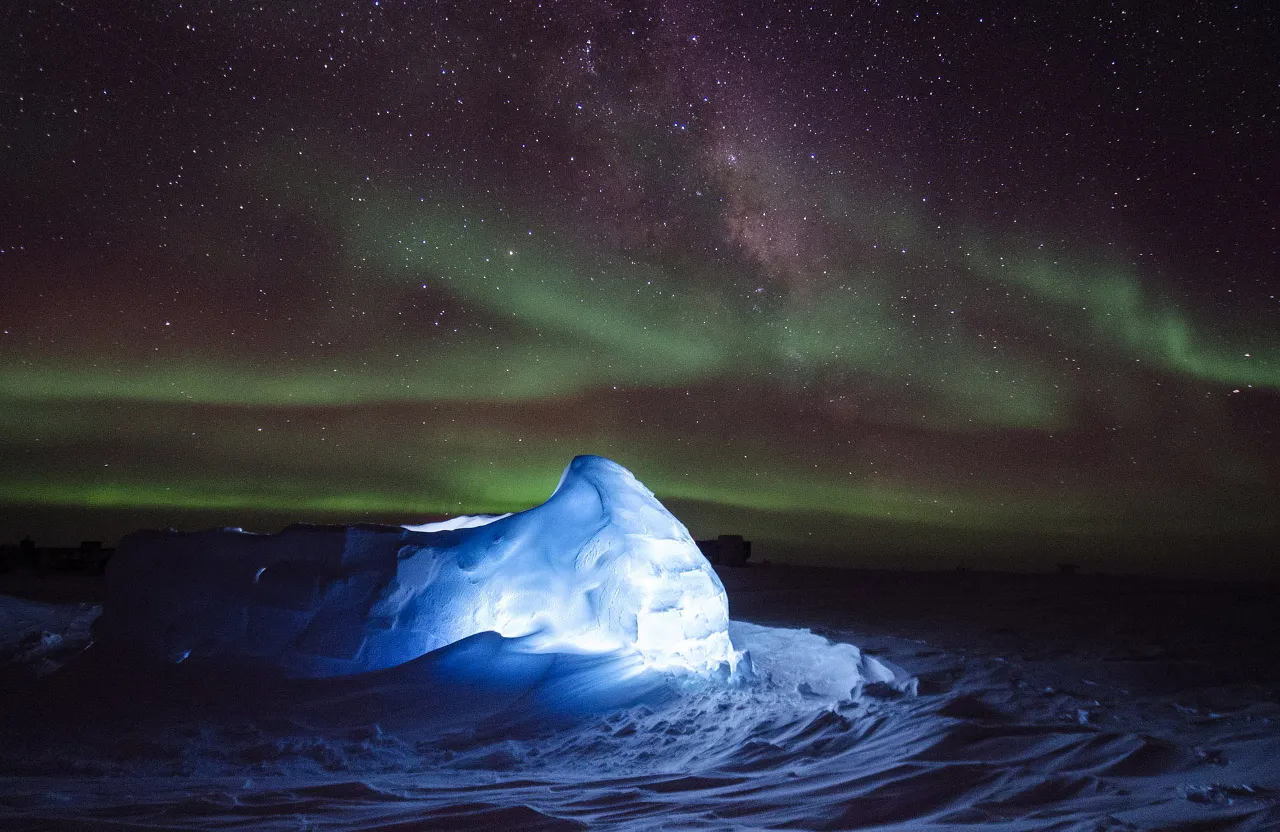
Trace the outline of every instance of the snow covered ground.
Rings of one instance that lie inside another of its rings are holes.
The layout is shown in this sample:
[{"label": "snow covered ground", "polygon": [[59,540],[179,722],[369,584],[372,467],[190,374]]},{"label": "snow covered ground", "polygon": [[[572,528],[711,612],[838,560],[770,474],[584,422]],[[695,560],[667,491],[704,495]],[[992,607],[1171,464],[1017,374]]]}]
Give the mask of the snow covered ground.
[{"label": "snow covered ground", "polygon": [[[82,648],[97,608],[88,604],[48,604],[0,596],[0,828],[399,829],[766,829],[1280,829],[1280,667],[1274,588],[1076,577],[840,572],[763,566],[723,571],[737,647],[751,651],[757,677],[739,681],[631,668],[626,657],[528,653],[518,640],[480,634],[400,667],[338,679],[286,680],[198,664],[136,665]],[[850,643],[918,679],[918,695],[864,679],[877,666]]]}]

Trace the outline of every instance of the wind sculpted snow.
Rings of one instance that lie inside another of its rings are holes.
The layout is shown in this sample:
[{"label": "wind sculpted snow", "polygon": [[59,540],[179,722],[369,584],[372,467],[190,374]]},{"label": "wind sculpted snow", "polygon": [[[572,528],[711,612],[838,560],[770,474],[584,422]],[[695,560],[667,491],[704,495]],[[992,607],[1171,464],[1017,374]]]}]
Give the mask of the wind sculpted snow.
[{"label": "wind sculpted snow", "polygon": [[[988,576],[839,573],[775,567],[711,572],[678,522],[622,468],[597,458],[578,458],[549,502],[525,513],[415,529],[294,527],[278,535],[156,533],[135,537],[111,569],[107,607],[88,640],[97,608],[0,599],[0,829],[62,828],[327,829],[758,829],[999,830],[1274,829],[1280,826],[1280,731],[1272,595],[1262,591]],[[727,619],[726,584],[739,614],[754,622]]]},{"label": "wind sculpted snow", "polygon": [[[1273,830],[1280,824],[1280,785],[1274,763],[1280,748],[1280,707],[1259,684],[1274,687],[1279,677],[1255,664],[1275,651],[1260,638],[1276,617],[1268,598],[1218,594],[1202,605],[1181,587],[1156,588],[1128,615],[1116,603],[1121,587],[940,576],[811,573],[784,567],[726,573],[724,582],[744,615],[782,627],[730,622],[731,638],[753,656],[754,675],[731,678],[637,668],[637,654],[530,653],[519,640],[483,633],[386,670],[322,679],[286,679],[245,668],[196,663],[130,665],[92,648],[43,679],[0,687],[0,829],[62,828],[309,829],[689,829],[1046,830]],[[25,604],[6,620],[71,641],[80,612]],[[846,642],[853,639],[919,676],[919,695],[896,673],[892,684],[870,681],[889,667]],[[1233,636],[1177,621],[1170,611],[1215,616],[1237,630]]]},{"label": "wind sculpted snow", "polygon": [[645,667],[733,672],[739,658],[727,635],[728,609],[724,587],[686,530],[628,470],[602,457],[578,456],[568,465],[554,494],[541,506],[513,515],[415,527],[291,527],[276,535],[253,535],[232,528],[199,533],[141,532],[126,537],[110,566],[108,601],[97,632],[100,641],[113,649],[171,661],[238,660],[310,678],[393,667],[483,631],[521,640],[525,650],[560,652],[636,651]]}]

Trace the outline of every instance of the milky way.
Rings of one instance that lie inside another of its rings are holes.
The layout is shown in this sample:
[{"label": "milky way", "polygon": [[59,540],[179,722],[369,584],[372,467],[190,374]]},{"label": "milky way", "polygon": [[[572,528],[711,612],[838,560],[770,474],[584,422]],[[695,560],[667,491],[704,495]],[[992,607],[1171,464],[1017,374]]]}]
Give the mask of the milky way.
[{"label": "milky way", "polygon": [[1041,568],[1065,557],[1158,570],[1212,569],[1219,554],[1264,558],[1280,529],[1280,279],[1277,225],[1278,19],[1259,4],[1213,10],[1181,3],[1156,11],[1086,3],[1055,11],[961,4],[823,6],[547,4],[314,3],[301,6],[36,3],[7,13],[0,128],[5,150],[0,218],[0,485],[5,537],[111,537],[137,525],[247,525],[269,530],[294,520],[392,520],[524,508],[544,500],[573,454],[603,453],[631,468],[699,534],[746,532],[764,557],[859,564],[952,565],[969,562]]}]

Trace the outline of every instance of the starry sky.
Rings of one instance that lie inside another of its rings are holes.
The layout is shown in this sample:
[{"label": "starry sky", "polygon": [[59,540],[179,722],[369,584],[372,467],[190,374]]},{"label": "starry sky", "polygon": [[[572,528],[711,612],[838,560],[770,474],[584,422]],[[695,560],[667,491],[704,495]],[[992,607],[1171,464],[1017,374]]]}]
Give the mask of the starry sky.
[{"label": "starry sky", "polygon": [[603,453],[633,470],[699,537],[736,531],[754,540],[756,559],[870,566],[1051,568],[1058,562],[1155,572],[1280,572],[1280,60],[1280,19],[1267,3],[1005,3],[463,2],[165,2],[36,0],[7,6],[0,25],[0,536],[56,542],[108,539],[140,526],[277,528],[293,521],[399,521],[525,508],[545,500],[575,453]]}]

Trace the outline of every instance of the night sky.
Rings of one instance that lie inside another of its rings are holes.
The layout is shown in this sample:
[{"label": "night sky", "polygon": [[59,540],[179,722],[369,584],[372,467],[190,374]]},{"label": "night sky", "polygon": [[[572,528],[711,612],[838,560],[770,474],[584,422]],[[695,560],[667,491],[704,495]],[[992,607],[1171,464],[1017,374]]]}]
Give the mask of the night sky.
[{"label": "night sky", "polygon": [[397,521],[525,508],[545,500],[573,454],[602,453],[630,468],[698,535],[738,532],[756,540],[756,558],[858,565],[1051,567],[1064,559],[1117,570],[1277,572],[1280,512],[1280,19],[1268,3],[758,3],[102,2],[39,0],[8,6],[0,22],[0,541],[113,539],[137,526],[277,528],[292,521]]}]

